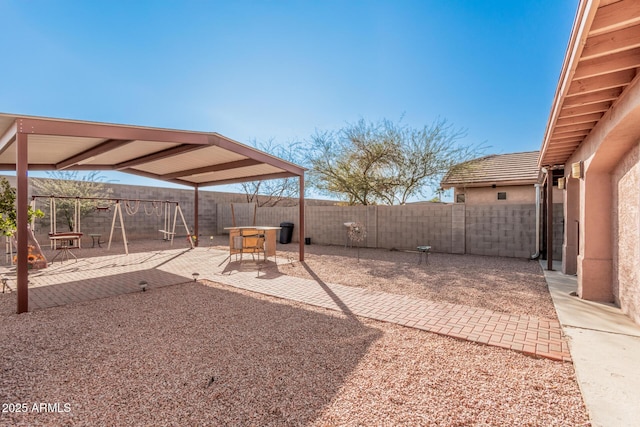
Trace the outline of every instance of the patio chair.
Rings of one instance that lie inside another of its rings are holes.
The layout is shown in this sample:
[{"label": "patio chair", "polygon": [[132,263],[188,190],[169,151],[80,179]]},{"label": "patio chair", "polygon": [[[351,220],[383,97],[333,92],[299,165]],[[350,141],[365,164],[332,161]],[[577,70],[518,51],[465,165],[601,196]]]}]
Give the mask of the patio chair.
[{"label": "patio chair", "polygon": [[260,253],[262,253],[265,261],[266,261],[266,257],[265,234],[257,230],[253,229],[241,229],[242,245],[242,249],[240,252],[240,261],[242,261],[242,257],[244,253],[251,253],[255,260],[254,254],[258,254],[258,261],[260,261]]}]

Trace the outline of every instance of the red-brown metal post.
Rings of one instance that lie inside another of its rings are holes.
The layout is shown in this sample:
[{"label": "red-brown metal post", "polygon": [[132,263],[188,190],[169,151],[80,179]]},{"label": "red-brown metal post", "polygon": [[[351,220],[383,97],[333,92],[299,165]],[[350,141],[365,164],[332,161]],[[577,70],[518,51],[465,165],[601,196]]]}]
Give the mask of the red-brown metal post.
[{"label": "red-brown metal post", "polygon": [[199,246],[199,210],[199,189],[197,184],[194,189],[194,233],[196,237],[195,244],[196,247]]},{"label": "red-brown metal post", "polygon": [[16,136],[16,167],[17,189],[17,287],[17,314],[29,311],[28,310],[28,208],[29,203],[28,196],[28,179],[27,175],[28,165],[28,134],[20,132],[20,126],[18,126],[18,132]]},{"label": "red-brown metal post", "polygon": [[299,224],[299,261],[304,261],[305,232],[305,224],[304,219],[305,209],[304,186],[304,176],[303,174],[299,176]]}]

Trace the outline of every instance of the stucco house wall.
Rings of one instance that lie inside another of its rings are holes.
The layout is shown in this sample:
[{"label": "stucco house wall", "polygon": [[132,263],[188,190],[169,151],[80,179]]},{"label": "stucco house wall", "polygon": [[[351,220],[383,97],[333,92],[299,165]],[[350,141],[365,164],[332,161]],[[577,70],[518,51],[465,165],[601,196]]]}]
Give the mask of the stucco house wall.
[{"label": "stucco house wall", "polygon": [[[454,201],[458,201],[457,194],[465,194],[465,204],[486,204],[490,203],[509,204],[535,203],[535,187],[532,185],[526,185],[524,186],[496,186],[496,188],[488,187],[466,187],[468,188],[456,187],[454,190]],[[499,200],[497,196],[498,192],[505,192],[507,197],[506,200]]]},{"label": "stucco house wall", "polygon": [[[483,187],[454,187],[454,201],[457,201],[457,194],[465,194],[465,204],[521,204],[536,203],[536,197],[535,192],[537,188],[533,184],[528,185],[509,186]],[[554,203],[562,202],[563,198],[563,192],[554,186]],[[500,200],[497,196],[499,192],[506,192],[506,200]]]},{"label": "stucco house wall", "polygon": [[613,255],[613,280],[612,285],[615,302],[619,305],[623,312],[630,316],[636,323],[640,324],[640,271],[638,267],[640,260],[640,144],[637,144],[621,161],[614,170],[612,174],[613,220],[613,234],[614,238]]}]

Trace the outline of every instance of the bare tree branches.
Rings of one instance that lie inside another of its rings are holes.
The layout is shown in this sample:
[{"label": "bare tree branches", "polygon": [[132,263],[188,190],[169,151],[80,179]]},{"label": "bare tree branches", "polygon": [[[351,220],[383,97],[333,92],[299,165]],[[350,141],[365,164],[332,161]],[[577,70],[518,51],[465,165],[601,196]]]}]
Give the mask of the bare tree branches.
[{"label": "bare tree branches", "polygon": [[[275,206],[283,200],[297,197],[299,192],[298,178],[285,178],[283,179],[257,181],[253,181],[240,184],[248,203],[256,203],[258,207],[267,206]],[[304,150],[300,142],[294,142],[283,146],[275,143],[273,139],[263,142],[259,142],[254,140],[252,144],[255,148],[293,163],[299,163],[302,158],[302,154]]]},{"label": "bare tree branches", "polygon": [[454,128],[444,120],[437,120],[430,125],[422,128],[413,128],[386,120],[376,123],[368,122],[361,120],[338,131],[316,133],[312,138],[308,160],[311,167],[310,175],[312,184],[322,193],[343,198],[350,204],[404,204],[412,196],[424,196],[426,189],[436,187],[440,178],[451,168],[478,155],[481,148],[461,146],[456,143],[466,135],[463,130]]}]

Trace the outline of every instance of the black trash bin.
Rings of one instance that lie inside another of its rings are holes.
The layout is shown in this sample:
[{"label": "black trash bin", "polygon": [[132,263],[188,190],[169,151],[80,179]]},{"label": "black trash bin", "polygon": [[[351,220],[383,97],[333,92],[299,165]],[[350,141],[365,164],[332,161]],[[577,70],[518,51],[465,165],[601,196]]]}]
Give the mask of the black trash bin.
[{"label": "black trash bin", "polygon": [[286,244],[291,243],[293,232],[294,224],[289,222],[283,222],[279,224],[281,228],[279,242],[282,244]]}]

